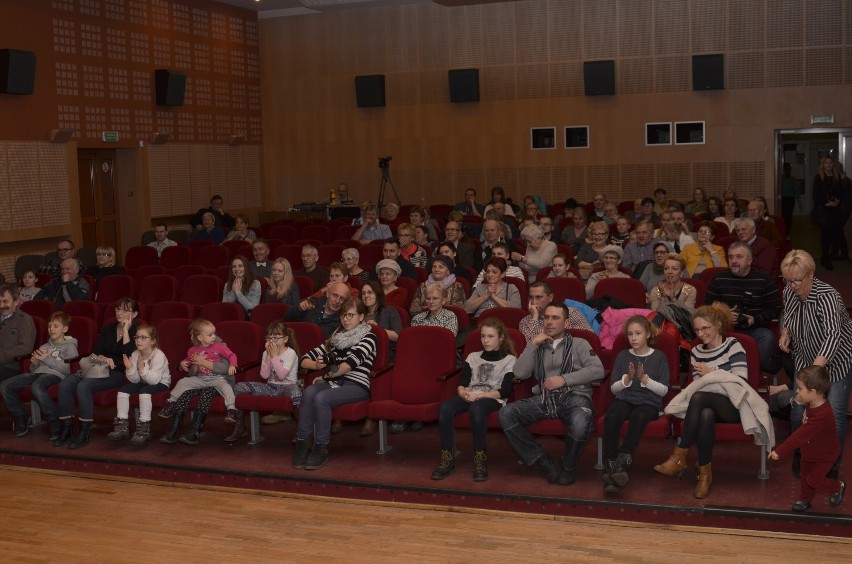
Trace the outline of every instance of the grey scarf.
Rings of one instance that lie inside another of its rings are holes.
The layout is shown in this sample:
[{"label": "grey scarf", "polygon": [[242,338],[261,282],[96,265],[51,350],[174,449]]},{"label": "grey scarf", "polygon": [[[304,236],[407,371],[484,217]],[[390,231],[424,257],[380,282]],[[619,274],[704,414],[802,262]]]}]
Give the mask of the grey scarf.
[{"label": "grey scarf", "polygon": [[[562,387],[555,390],[546,390],[543,384],[546,374],[544,366],[544,360],[546,352],[552,352],[552,342],[549,347],[540,346],[536,352],[534,368],[533,373],[537,381],[541,391],[541,397],[547,413],[550,418],[557,418],[556,405],[556,400],[563,395],[569,394],[573,391],[573,387],[568,385]],[[573,362],[571,351],[573,340],[571,334],[567,332],[564,335],[564,344],[563,357],[560,366],[560,374],[570,374],[573,370]]]}]

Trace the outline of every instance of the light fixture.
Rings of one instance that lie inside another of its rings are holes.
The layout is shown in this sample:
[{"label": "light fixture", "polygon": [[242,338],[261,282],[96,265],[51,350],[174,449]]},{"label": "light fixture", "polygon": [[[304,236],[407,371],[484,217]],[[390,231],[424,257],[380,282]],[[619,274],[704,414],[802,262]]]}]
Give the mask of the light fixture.
[{"label": "light fixture", "polygon": [[162,145],[166,143],[170,137],[170,132],[154,132],[149,142],[154,145]]},{"label": "light fixture", "polygon": [[60,128],[58,129],[51,129],[49,136],[49,141],[52,143],[67,143],[71,138],[76,130],[75,128]]}]

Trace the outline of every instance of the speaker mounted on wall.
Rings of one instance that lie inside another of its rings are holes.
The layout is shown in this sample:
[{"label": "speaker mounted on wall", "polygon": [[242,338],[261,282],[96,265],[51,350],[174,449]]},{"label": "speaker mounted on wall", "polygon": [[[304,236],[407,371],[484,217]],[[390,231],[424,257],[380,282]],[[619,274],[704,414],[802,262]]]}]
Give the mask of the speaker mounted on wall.
[{"label": "speaker mounted on wall", "polygon": [[448,71],[448,77],[450,96],[450,101],[454,103],[473,102],[477,102],[480,100],[479,79],[479,70],[474,67],[469,69],[457,69]]},{"label": "speaker mounted on wall", "polygon": [[385,75],[363,75],[355,77],[355,81],[356,99],[357,107],[381,107],[385,106]]},{"label": "speaker mounted on wall", "polygon": [[615,95],[615,64],[614,60],[604,60],[600,61],[586,61],[583,66],[584,74],[584,87],[586,96],[611,95]]},{"label": "speaker mounted on wall", "polygon": [[34,52],[11,49],[0,49],[0,93],[23,95],[32,95],[34,90],[36,57]]},{"label": "speaker mounted on wall", "polygon": [[162,69],[155,69],[155,78],[156,104],[163,106],[182,106],[184,102],[184,97],[187,77],[184,73]]},{"label": "speaker mounted on wall", "polygon": [[720,54],[711,54],[707,55],[694,55],[692,59],[693,90],[719,90],[724,89],[724,55]]}]

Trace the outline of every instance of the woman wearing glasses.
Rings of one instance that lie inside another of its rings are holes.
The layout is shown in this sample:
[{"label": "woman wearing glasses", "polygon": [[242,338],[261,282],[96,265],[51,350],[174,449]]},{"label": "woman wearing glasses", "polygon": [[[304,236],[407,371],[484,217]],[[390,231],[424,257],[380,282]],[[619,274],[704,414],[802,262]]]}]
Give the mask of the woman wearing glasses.
[{"label": "woman wearing glasses", "polygon": [[116,264],[116,253],[113,247],[105,246],[101,246],[96,249],[96,265],[87,268],[86,274],[94,277],[99,285],[103,278],[110,275],[125,274],[125,268]]},{"label": "woman wearing glasses", "polygon": [[[781,271],[784,282],[783,299],[784,307],[781,319],[781,330],[779,345],[782,351],[790,353],[794,361],[796,372],[807,366],[814,365],[824,366],[829,373],[831,384],[827,397],[832,408],[842,451],[828,476],[836,478],[841,461],[847,426],[847,409],[852,379],[852,322],[840,294],[831,286],[814,277],[815,261],[810,254],[802,250],[791,250],[781,263]],[[803,424],[804,405],[792,401],[791,426],[793,432]],[[799,459],[798,452],[793,461],[794,474],[798,474]]]},{"label": "woman wearing glasses", "polygon": [[[235,395],[246,394],[267,397],[290,397],[295,410],[299,405],[301,400],[302,392],[298,379],[298,345],[293,331],[281,320],[275,320],[268,326],[260,371],[261,381],[246,381],[237,383],[234,389]],[[234,442],[246,435],[245,414],[243,410],[238,409],[234,428],[230,435],[223,440],[227,442]]]},{"label": "woman wearing glasses", "polygon": [[322,371],[304,391],[301,403],[296,440],[296,451],[291,465],[296,469],[317,470],[327,464],[333,409],[341,405],[367,400],[370,396],[370,374],[377,350],[377,341],[366,320],[367,309],[358,298],[348,298],[340,308],[341,325],[326,342],[306,353],[301,359],[301,368]]}]

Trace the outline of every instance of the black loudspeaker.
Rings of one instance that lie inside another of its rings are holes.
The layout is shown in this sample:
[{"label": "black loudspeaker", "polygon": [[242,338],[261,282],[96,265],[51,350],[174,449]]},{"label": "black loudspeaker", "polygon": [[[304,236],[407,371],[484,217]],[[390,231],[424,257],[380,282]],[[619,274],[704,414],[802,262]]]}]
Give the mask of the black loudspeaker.
[{"label": "black loudspeaker", "polygon": [[385,106],[385,75],[363,75],[355,77],[355,81],[356,99],[357,107],[381,107]]},{"label": "black loudspeaker", "polygon": [[33,95],[34,88],[36,57],[34,52],[10,49],[1,49],[0,54],[0,93]]},{"label": "black loudspeaker", "polygon": [[709,55],[693,55],[692,62],[693,90],[719,90],[724,89],[724,56],[721,54],[713,54]]},{"label": "black loudspeaker", "polygon": [[448,71],[448,77],[451,102],[455,103],[466,102],[476,102],[480,100],[479,85],[479,70],[475,68],[469,69],[460,69]]},{"label": "black loudspeaker", "polygon": [[615,74],[614,69],[615,65],[613,60],[605,60],[603,61],[590,61],[584,62],[584,84],[586,96],[607,95],[615,95]]},{"label": "black loudspeaker", "polygon": [[184,102],[184,98],[187,76],[183,73],[172,71],[165,69],[156,69],[155,76],[156,104],[164,106],[182,106]]}]

